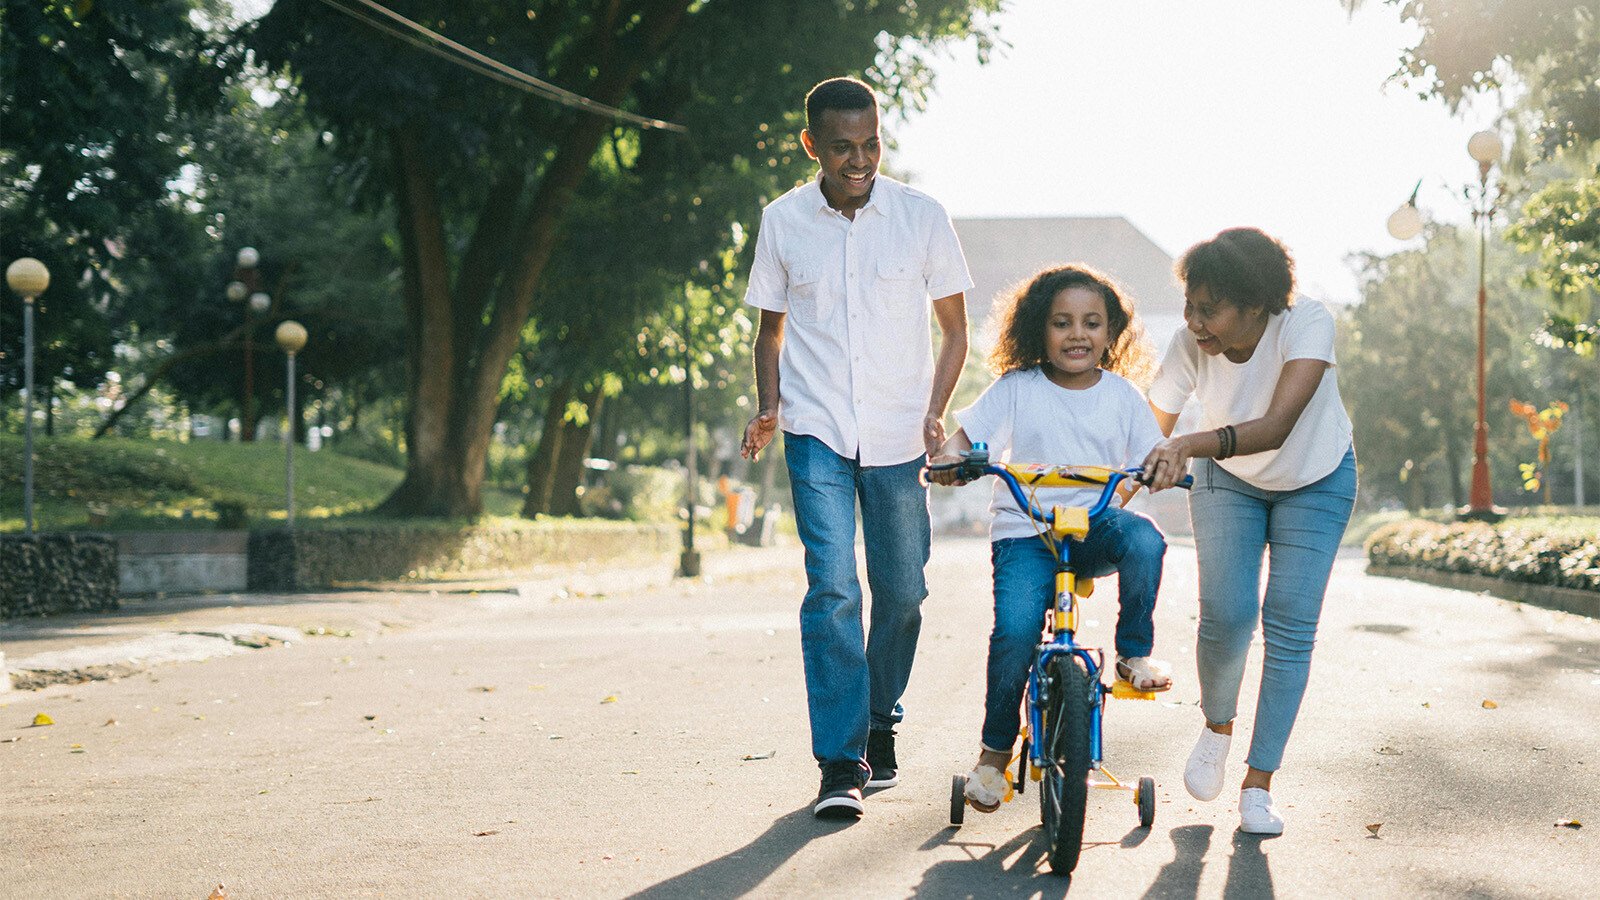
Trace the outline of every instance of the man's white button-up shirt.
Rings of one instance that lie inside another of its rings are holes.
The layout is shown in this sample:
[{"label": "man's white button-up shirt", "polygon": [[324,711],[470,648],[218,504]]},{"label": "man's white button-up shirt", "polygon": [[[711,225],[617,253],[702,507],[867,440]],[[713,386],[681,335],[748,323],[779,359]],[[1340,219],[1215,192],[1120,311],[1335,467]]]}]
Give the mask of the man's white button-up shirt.
[{"label": "man's white button-up shirt", "polygon": [[840,455],[866,466],[896,465],[913,460],[924,452],[922,429],[932,389],[934,360],[931,343],[931,301],[969,290],[972,283],[951,219],[937,200],[881,174],[875,178],[869,202],[850,219],[828,205],[817,178],[790,191],[764,208],[745,300],[751,306],[786,314],[779,369],[780,425],[785,431],[817,437]]}]

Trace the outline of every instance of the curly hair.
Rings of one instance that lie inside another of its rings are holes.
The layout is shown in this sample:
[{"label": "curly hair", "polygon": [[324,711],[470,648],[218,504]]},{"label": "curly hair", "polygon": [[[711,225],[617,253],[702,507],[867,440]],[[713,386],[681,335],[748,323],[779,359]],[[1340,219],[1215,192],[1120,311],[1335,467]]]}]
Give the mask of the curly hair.
[{"label": "curly hair", "polygon": [[1006,300],[1001,312],[998,338],[989,358],[990,368],[998,375],[1042,366],[1049,361],[1045,338],[1055,296],[1068,288],[1083,287],[1099,293],[1104,298],[1107,314],[1108,343],[1099,366],[1144,387],[1154,372],[1154,351],[1145,338],[1144,329],[1131,301],[1110,277],[1087,266],[1074,264],[1047,269],[1038,273]]},{"label": "curly hair", "polygon": [[1294,262],[1286,247],[1278,240],[1255,228],[1232,228],[1221,232],[1211,239],[1195,244],[1184,253],[1174,269],[1188,292],[1203,286],[1213,298],[1247,310],[1259,308],[1270,314],[1281,313],[1292,305],[1296,279]]}]

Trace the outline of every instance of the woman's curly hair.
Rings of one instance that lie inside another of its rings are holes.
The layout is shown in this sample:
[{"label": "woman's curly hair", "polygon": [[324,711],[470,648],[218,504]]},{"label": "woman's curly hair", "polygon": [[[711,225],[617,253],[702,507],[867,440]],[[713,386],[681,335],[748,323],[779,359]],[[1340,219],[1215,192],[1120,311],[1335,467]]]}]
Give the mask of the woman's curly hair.
[{"label": "woman's curly hair", "polygon": [[990,354],[989,365],[998,376],[1047,364],[1046,333],[1054,298],[1063,290],[1079,286],[1095,291],[1104,299],[1107,312],[1108,344],[1099,366],[1144,387],[1153,375],[1155,366],[1154,351],[1146,339],[1142,323],[1126,295],[1109,276],[1083,265],[1066,265],[1041,271],[1012,294],[1001,311],[998,339]]}]

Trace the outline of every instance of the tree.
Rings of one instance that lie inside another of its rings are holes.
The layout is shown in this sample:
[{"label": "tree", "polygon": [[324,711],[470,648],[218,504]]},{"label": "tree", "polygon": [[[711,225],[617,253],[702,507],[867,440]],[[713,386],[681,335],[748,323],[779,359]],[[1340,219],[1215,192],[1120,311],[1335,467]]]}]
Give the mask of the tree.
[{"label": "tree", "polygon": [[[0,8],[0,186],[0,265],[21,256],[38,256],[54,273],[51,286],[39,300],[38,382],[47,393],[56,380],[94,385],[112,363],[113,321],[127,295],[126,282],[150,263],[129,251],[140,229],[160,225],[158,208],[167,195],[167,184],[181,168],[187,114],[210,104],[236,61],[208,29],[215,0],[79,0],[73,3],[6,0]],[[10,365],[0,368],[0,386],[20,384],[20,309],[0,303],[0,353]]]},{"label": "tree", "polygon": [[389,513],[474,514],[504,378],[527,323],[548,312],[543,279],[602,143],[655,160],[652,142],[667,147],[660,154],[694,154],[709,167],[777,167],[777,153],[757,147],[775,136],[758,126],[784,126],[807,85],[829,75],[870,70],[891,99],[915,105],[928,85],[919,50],[926,43],[964,36],[999,0],[929,0],[916,4],[760,1],[703,4],[689,0],[548,0],[519,5],[412,0],[395,8],[471,47],[609,107],[623,106],[686,124],[686,138],[648,132],[492,84],[477,75],[402,45],[308,0],[281,0],[247,39],[265,61],[293,72],[310,108],[340,138],[339,145],[372,161],[375,188],[394,199],[401,241],[410,409],[407,477],[383,506]]}]

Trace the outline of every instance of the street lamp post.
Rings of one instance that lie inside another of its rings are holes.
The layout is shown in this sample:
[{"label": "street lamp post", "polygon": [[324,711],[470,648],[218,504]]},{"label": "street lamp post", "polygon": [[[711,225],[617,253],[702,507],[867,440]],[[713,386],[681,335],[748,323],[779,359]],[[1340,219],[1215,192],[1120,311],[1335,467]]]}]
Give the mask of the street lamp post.
[{"label": "street lamp post", "polygon": [[25,396],[24,505],[25,534],[32,536],[34,532],[33,506],[34,454],[33,446],[34,352],[34,307],[36,299],[49,286],[50,276],[48,269],[37,259],[26,257],[16,260],[7,267],[6,276],[9,286],[24,300],[24,390]]},{"label": "street lamp post", "polygon": [[682,577],[695,578],[701,575],[701,557],[695,546],[695,521],[697,490],[697,456],[695,438],[696,417],[693,373],[692,322],[689,302],[686,298],[683,313],[684,318],[683,327],[686,416],[686,472],[687,520],[679,573]]},{"label": "street lamp post", "polygon": [[295,411],[295,358],[298,351],[307,343],[307,330],[297,322],[290,320],[282,323],[276,328],[275,337],[277,342],[287,355],[286,402],[286,519],[288,527],[293,528],[295,519],[294,482]]},{"label": "street lamp post", "polygon": [[227,286],[226,293],[229,300],[238,303],[245,303],[245,337],[243,351],[244,375],[243,401],[241,405],[241,423],[240,438],[242,442],[253,442],[255,437],[254,393],[253,384],[253,361],[254,317],[267,311],[271,306],[270,296],[258,289],[259,281],[258,267],[260,256],[255,248],[246,246],[238,251],[233,281]]},{"label": "street lamp post", "polygon": [[[1488,460],[1488,428],[1486,419],[1486,246],[1489,226],[1497,204],[1489,190],[1489,173],[1502,154],[1503,147],[1499,134],[1486,130],[1473,134],[1468,143],[1468,154],[1479,164],[1480,186],[1472,215],[1479,232],[1476,363],[1477,369],[1476,415],[1474,431],[1474,461],[1468,507],[1460,512],[1461,519],[1496,521],[1504,516],[1504,511],[1494,507]],[[1404,241],[1416,237],[1423,230],[1423,220],[1416,206],[1417,188],[1409,199],[1388,218],[1387,229],[1394,238]]]},{"label": "street lamp post", "polygon": [[1501,156],[1503,147],[1499,135],[1490,129],[1473,134],[1468,143],[1468,154],[1479,164],[1480,188],[1472,217],[1479,230],[1479,283],[1477,299],[1477,405],[1474,438],[1474,461],[1468,509],[1462,512],[1461,518],[1494,521],[1504,516],[1502,512],[1494,508],[1488,461],[1488,428],[1486,420],[1486,242],[1491,219],[1495,211],[1495,199],[1489,194],[1489,173]]}]

